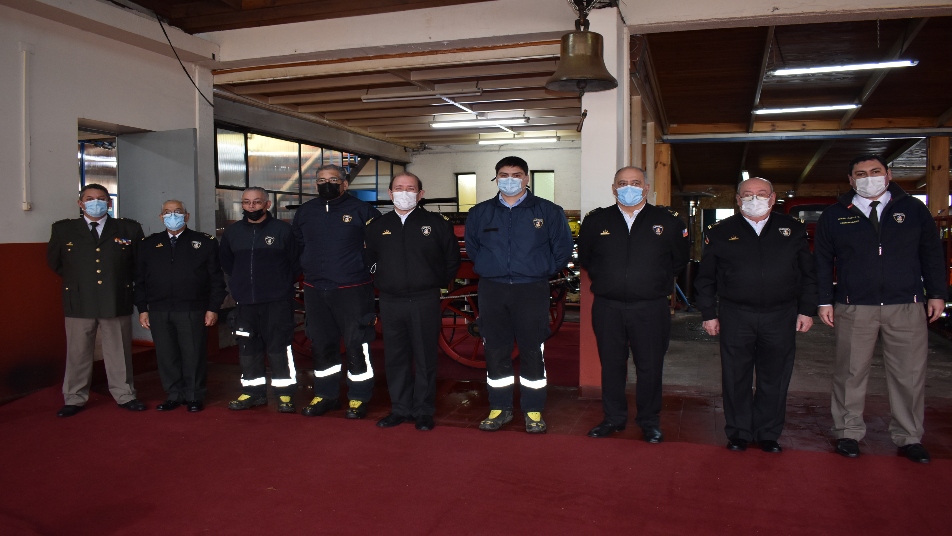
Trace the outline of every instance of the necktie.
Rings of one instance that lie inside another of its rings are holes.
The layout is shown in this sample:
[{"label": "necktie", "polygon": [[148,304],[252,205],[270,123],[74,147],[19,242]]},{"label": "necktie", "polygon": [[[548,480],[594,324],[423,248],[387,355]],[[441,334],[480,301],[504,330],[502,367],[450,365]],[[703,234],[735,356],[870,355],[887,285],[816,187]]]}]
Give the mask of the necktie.
[{"label": "necktie", "polygon": [[176,244],[177,240],[177,236],[171,236],[170,239],[172,248],[174,248]]},{"label": "necktie", "polygon": [[94,241],[98,242],[99,238],[99,233],[98,235],[97,228],[100,222],[94,221],[90,223],[92,236],[94,239]]},{"label": "necktie", "polygon": [[870,212],[869,219],[878,234],[880,226],[877,210],[877,206],[881,203],[878,201],[872,201],[870,204]]}]

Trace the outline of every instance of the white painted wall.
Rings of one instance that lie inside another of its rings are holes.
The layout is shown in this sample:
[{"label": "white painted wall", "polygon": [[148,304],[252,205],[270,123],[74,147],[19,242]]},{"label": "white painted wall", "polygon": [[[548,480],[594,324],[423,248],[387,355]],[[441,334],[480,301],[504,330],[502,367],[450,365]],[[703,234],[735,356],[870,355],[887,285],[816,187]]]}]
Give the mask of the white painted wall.
[{"label": "white painted wall", "polygon": [[477,200],[483,201],[497,194],[498,190],[492,179],[495,175],[495,164],[504,157],[512,155],[525,159],[531,170],[553,170],[555,174],[555,202],[567,210],[580,210],[581,165],[580,161],[581,151],[576,142],[560,142],[561,147],[551,148],[540,148],[511,145],[494,148],[466,146],[450,146],[415,154],[407,170],[416,174],[423,180],[427,198],[456,196],[456,174],[475,172],[477,176]]},{"label": "white painted wall", "polygon": [[[212,113],[197,94],[175,59],[0,5],[0,113],[0,184],[17,202],[8,204],[0,213],[0,228],[5,229],[0,242],[45,242],[49,237],[50,225],[56,220],[77,216],[76,195],[79,177],[77,155],[77,121],[81,118],[155,131],[197,128],[199,141],[199,202],[193,213],[199,222],[198,228],[210,233],[214,225],[214,185]],[[21,123],[23,114],[21,48],[31,49],[27,82],[30,180],[31,211],[21,210],[19,202],[22,180],[24,129]],[[206,94],[211,95],[211,73],[187,64]]]}]

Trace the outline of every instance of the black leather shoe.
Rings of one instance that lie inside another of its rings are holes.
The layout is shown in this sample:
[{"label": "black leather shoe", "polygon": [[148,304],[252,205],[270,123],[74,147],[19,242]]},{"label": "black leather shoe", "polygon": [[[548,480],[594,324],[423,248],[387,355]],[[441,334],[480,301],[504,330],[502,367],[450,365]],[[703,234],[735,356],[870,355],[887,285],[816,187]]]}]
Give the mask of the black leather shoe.
[{"label": "black leather shoe", "polygon": [[653,444],[657,444],[663,442],[663,435],[659,427],[654,425],[650,425],[642,428],[643,433],[643,437],[646,442]]},{"label": "black leather shoe", "polygon": [[762,451],[769,453],[778,453],[782,452],[782,448],[777,441],[771,440],[762,440],[758,442]]},{"label": "black leather shoe", "polygon": [[202,401],[187,401],[186,404],[188,412],[198,412],[203,411],[204,405]]},{"label": "black leather shoe", "polygon": [[368,403],[366,402],[355,400],[350,400],[348,404],[348,408],[344,416],[349,419],[362,419],[367,415],[368,409]]},{"label": "black leather shoe", "polygon": [[433,417],[429,415],[422,415],[416,419],[415,428],[421,431],[427,431],[431,430],[435,427],[435,423]]},{"label": "black leather shoe", "polygon": [[158,411],[170,411],[175,409],[182,405],[181,401],[166,400],[164,403],[157,405],[155,409]]},{"label": "black leather shoe", "polygon": [[742,451],[746,451],[749,442],[745,439],[733,437],[729,439],[726,448],[731,451],[736,451],[740,452]]},{"label": "black leather shoe", "polygon": [[74,405],[64,405],[57,413],[57,417],[70,417],[75,415],[84,409],[84,406]]},{"label": "black leather shoe", "polygon": [[931,462],[931,458],[929,454],[922,444],[916,443],[899,447],[899,454],[904,456],[914,462],[926,464]]},{"label": "black leather shoe", "polygon": [[626,427],[624,424],[620,425],[610,423],[606,421],[604,421],[589,431],[587,435],[594,438],[601,438],[608,437],[617,432],[623,431]]},{"label": "black leather shoe", "polygon": [[381,428],[388,428],[392,427],[397,426],[407,421],[407,417],[393,413],[390,413],[378,421],[376,425]]},{"label": "black leather shoe", "polygon": [[848,438],[842,438],[837,440],[835,452],[843,456],[850,458],[857,458],[860,454],[859,445],[857,440]]},{"label": "black leather shoe", "polygon": [[339,399],[335,398],[334,399],[318,397],[313,397],[309,405],[305,406],[302,410],[301,414],[308,417],[319,416],[324,414],[328,411],[339,409],[340,405]]},{"label": "black leather shoe", "polygon": [[118,404],[119,407],[132,411],[138,412],[143,411],[147,409],[146,405],[138,399],[133,399],[123,404]]}]

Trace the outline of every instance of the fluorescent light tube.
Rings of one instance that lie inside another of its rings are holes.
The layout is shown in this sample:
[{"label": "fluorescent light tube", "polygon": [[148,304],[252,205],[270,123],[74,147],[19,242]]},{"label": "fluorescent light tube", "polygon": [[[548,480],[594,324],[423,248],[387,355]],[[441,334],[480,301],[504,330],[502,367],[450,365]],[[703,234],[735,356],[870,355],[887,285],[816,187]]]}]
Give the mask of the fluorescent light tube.
[{"label": "fluorescent light tube", "polygon": [[751,113],[756,114],[776,114],[787,113],[810,112],[825,111],[848,110],[858,108],[859,104],[844,104],[842,105],[810,106],[806,107],[776,108],[766,108],[755,110]]},{"label": "fluorescent light tube", "polygon": [[429,123],[432,128],[474,128],[495,127],[503,125],[522,125],[528,122],[528,118],[519,118],[517,119],[485,120],[465,121],[443,121]]},{"label": "fluorescent light tube", "polygon": [[749,173],[748,171],[744,170],[743,170],[741,174],[742,174],[742,180],[747,180],[750,178]]},{"label": "fluorescent light tube", "polygon": [[539,143],[551,143],[560,141],[558,137],[539,137],[535,138],[525,138],[503,139],[481,140],[477,143],[480,145],[491,145],[514,144]]},{"label": "fluorescent light tube", "polygon": [[779,69],[771,72],[771,74],[779,76],[788,76],[793,75],[838,72],[905,67],[918,65],[918,61],[904,60],[897,61],[859,64],[832,66],[827,66],[804,68]]}]

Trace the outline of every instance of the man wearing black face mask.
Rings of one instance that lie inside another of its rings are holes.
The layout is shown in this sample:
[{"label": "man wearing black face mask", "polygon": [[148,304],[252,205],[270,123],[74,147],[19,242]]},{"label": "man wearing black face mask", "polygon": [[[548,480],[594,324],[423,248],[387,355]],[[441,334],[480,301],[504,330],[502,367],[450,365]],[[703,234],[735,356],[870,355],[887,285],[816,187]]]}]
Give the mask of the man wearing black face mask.
[{"label": "man wearing black face mask", "polygon": [[298,262],[299,252],[289,224],[273,217],[268,211],[271,205],[267,192],[259,187],[250,187],[243,192],[242,203],[244,218],[226,228],[221,240],[219,256],[222,268],[230,277],[229,289],[237,304],[232,322],[239,349],[239,358],[242,371],[242,394],[228,404],[231,410],[243,410],[267,404],[267,391],[264,359],[267,354],[272,373],[271,383],[275,395],[279,398],[278,411],[284,413],[295,413],[292,397],[296,388],[296,373],[291,347],[294,325],[294,282],[300,271]]},{"label": "man wearing black face mask", "polygon": [[335,165],[324,165],[317,169],[317,183],[319,198],[307,202],[299,208],[292,223],[293,233],[302,251],[301,262],[305,278],[306,333],[311,342],[314,367],[314,399],[301,411],[304,416],[318,416],[340,407],[339,394],[342,369],[339,352],[341,338],[343,338],[347,354],[348,407],[346,417],[356,419],[366,416],[368,402],[372,394],[374,379],[368,345],[375,337],[374,294],[371,275],[363,257],[365,224],[381,213],[370,205],[347,193],[348,183],[343,169]]}]

